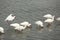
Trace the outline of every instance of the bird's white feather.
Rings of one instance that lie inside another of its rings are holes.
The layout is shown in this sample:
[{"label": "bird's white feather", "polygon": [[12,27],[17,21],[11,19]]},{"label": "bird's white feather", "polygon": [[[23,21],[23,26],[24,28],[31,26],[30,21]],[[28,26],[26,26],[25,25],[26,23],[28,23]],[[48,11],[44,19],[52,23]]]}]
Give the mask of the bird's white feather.
[{"label": "bird's white feather", "polygon": [[4,20],[7,21],[13,21],[14,20],[16,16],[11,16],[14,14],[12,14],[8,15],[8,17]]},{"label": "bird's white feather", "polygon": [[47,14],[42,17],[48,18],[52,18],[52,15],[51,14]]},{"label": "bird's white feather", "polygon": [[34,23],[40,26],[43,26],[43,22],[41,21],[37,21]]}]

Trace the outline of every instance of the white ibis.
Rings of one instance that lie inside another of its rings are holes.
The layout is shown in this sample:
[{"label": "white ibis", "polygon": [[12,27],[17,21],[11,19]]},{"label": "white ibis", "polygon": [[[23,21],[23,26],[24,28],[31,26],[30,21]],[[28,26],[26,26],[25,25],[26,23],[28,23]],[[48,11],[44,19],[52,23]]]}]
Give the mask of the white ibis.
[{"label": "white ibis", "polygon": [[[54,17],[56,16],[53,16],[52,19],[46,19],[44,22],[48,23],[47,27],[49,27],[47,28],[51,29],[51,25],[54,21]],[[52,30],[50,30],[50,31],[51,31]]]},{"label": "white ibis", "polygon": [[4,20],[7,21],[13,21],[14,20],[16,16],[15,16],[12,14],[8,15],[8,17]]},{"label": "white ibis", "polygon": [[39,26],[43,27],[43,22],[41,21],[36,21],[35,24],[37,24]]},{"label": "white ibis", "polygon": [[28,27],[31,27],[31,24],[29,22],[25,21],[25,22],[20,23],[20,25]]},{"label": "white ibis", "polygon": [[37,24],[39,27],[39,29],[42,29],[43,27],[44,26],[42,21],[36,21],[35,24]]},{"label": "white ibis", "polygon": [[44,26],[42,21],[41,21],[37,21],[34,23],[38,25],[37,29],[38,28],[42,33]]}]

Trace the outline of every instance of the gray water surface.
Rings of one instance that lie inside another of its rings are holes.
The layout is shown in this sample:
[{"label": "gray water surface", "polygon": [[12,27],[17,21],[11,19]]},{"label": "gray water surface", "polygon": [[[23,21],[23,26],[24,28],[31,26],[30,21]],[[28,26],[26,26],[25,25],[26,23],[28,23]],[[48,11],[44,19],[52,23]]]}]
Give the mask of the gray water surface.
[{"label": "gray water surface", "polygon": [[[50,32],[47,30],[45,28],[41,34],[40,31],[35,28],[37,27],[34,23],[35,21],[40,20],[44,21],[43,15],[50,13],[50,14],[55,15],[56,15],[56,17],[60,16],[60,5],[59,7],[60,1],[58,0],[0,0],[0,26],[2,26],[5,30],[5,34],[1,35],[0,36],[0,40],[60,40],[60,26],[59,24],[58,26],[59,22],[55,21],[51,27],[52,27],[52,31]],[[15,22],[19,23],[25,21],[27,21],[31,23],[32,25],[32,29],[30,30],[27,29],[26,31],[25,29],[23,33],[14,32],[16,31],[12,28],[14,27],[10,27],[9,24],[7,24],[4,20],[10,13],[11,15],[11,13],[15,15],[16,17],[16,19],[10,23],[15,23]],[[46,24],[44,23],[45,26],[43,27],[46,27]]]}]

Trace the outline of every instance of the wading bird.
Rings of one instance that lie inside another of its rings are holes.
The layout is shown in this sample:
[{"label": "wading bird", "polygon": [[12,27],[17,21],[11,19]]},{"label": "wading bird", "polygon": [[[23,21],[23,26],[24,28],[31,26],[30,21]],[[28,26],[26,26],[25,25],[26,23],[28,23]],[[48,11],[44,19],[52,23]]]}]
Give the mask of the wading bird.
[{"label": "wading bird", "polygon": [[[52,19],[46,19],[44,22],[48,23],[47,27],[49,27],[47,28],[51,29],[51,25],[54,21],[54,17],[56,16],[53,16]],[[50,31],[52,30],[48,30]]]},{"label": "wading bird", "polygon": [[42,29],[45,27],[42,26],[44,26],[42,21],[36,21],[35,24],[36,24],[40,27],[37,28]]},{"label": "wading bird", "polygon": [[20,23],[20,25],[25,26],[29,28],[31,27],[31,24],[29,22],[25,21],[25,22]]},{"label": "wading bird", "polygon": [[54,17],[56,16],[53,16],[50,20],[49,18],[44,21],[45,22],[50,24],[54,21]]},{"label": "wading bird", "polygon": [[14,20],[16,16],[15,16],[12,14],[10,14],[10,16],[9,14],[5,20],[6,21],[13,21]]}]

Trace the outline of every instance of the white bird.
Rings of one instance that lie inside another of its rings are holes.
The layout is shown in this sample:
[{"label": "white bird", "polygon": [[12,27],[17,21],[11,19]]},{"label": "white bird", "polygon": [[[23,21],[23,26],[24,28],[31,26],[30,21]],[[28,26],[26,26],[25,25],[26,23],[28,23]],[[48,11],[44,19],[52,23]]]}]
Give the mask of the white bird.
[{"label": "white bird", "polygon": [[7,21],[13,21],[14,20],[16,16],[15,16],[12,14],[8,15],[8,17],[4,20]]},{"label": "white bird", "polygon": [[0,27],[0,33],[4,33],[4,28],[2,27]]},{"label": "white bird", "polygon": [[26,29],[26,25],[25,27],[20,25],[20,26],[15,27],[14,29],[20,31],[24,31],[22,30]]},{"label": "white bird", "polygon": [[52,15],[51,14],[47,14],[42,17],[48,18],[52,18]]},{"label": "white bird", "polygon": [[13,23],[9,25],[15,28],[18,26],[20,26],[20,24],[18,23]]},{"label": "white bird", "polygon": [[13,26],[15,30],[21,31],[25,29],[27,27],[25,26],[21,26],[21,25],[17,23],[12,23],[14,24],[10,24],[10,26]]},{"label": "white bird", "polygon": [[59,17],[55,20],[60,21],[60,17]]},{"label": "white bird", "polygon": [[28,27],[32,26],[31,25],[29,22],[25,21],[25,22],[20,23],[20,25]]},{"label": "white bird", "polygon": [[53,22],[54,20],[55,15],[54,17],[53,15],[52,19],[47,19],[43,22],[49,23],[49,24]]},{"label": "white bird", "polygon": [[35,24],[37,24],[39,26],[43,27],[44,26],[42,21],[36,21]]}]

